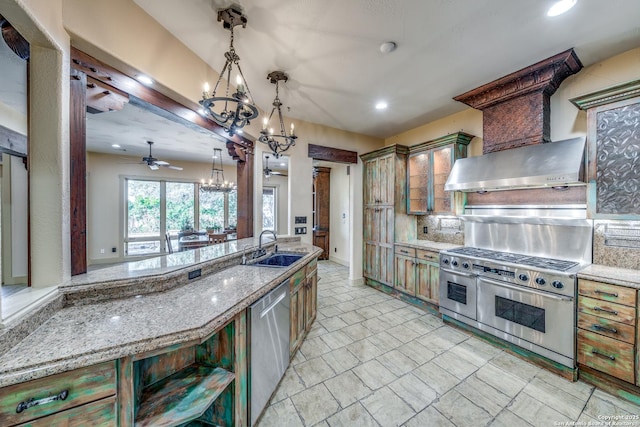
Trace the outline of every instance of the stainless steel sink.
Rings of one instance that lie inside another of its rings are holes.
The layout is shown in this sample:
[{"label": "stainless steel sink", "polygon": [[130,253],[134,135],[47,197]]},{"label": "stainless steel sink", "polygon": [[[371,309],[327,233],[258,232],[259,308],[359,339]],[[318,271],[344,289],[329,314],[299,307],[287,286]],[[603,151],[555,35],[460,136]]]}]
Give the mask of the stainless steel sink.
[{"label": "stainless steel sink", "polygon": [[284,253],[275,253],[250,265],[265,267],[287,267],[304,257],[304,254]]}]

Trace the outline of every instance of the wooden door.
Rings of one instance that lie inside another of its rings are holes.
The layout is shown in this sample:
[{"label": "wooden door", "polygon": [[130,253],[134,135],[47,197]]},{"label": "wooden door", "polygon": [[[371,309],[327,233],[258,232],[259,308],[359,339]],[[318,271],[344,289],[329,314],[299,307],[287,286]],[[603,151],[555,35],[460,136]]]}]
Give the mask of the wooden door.
[{"label": "wooden door", "polygon": [[330,247],[330,168],[326,167],[315,167],[314,172],[313,189],[314,193],[313,220],[313,237],[314,245],[323,249],[323,252],[318,259],[325,260],[329,259]]},{"label": "wooden door", "polygon": [[416,266],[415,258],[402,255],[395,255],[395,287],[396,289],[411,295],[416,295],[416,283],[415,281],[416,275],[415,264]]},{"label": "wooden door", "polygon": [[439,306],[439,266],[435,263],[423,261],[418,259],[416,263],[416,296],[424,300],[432,303]]}]

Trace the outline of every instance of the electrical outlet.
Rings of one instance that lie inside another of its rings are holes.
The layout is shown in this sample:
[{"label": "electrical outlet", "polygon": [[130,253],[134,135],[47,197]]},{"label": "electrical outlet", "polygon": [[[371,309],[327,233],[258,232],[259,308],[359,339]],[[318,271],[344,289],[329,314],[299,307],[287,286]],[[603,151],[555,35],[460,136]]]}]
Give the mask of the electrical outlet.
[{"label": "electrical outlet", "polygon": [[337,248],[334,248],[334,253],[337,253]]},{"label": "electrical outlet", "polygon": [[100,253],[103,254],[105,253],[105,249],[101,248],[103,249],[100,249]]},{"label": "electrical outlet", "polygon": [[428,228],[429,227],[425,226],[423,228],[423,233],[426,234],[428,233]]}]

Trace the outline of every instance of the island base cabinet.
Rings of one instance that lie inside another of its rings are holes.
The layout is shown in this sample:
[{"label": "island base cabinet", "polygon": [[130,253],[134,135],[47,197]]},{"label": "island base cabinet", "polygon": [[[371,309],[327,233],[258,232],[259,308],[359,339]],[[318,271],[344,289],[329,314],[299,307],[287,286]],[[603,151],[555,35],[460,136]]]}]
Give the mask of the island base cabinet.
[{"label": "island base cabinet", "polygon": [[290,282],[291,305],[290,344],[290,357],[293,358],[303,341],[317,315],[317,259],[314,259],[304,268],[295,273]]},{"label": "island base cabinet", "polygon": [[102,400],[78,407],[19,425],[21,427],[83,427],[87,426],[96,427],[108,427],[117,426],[116,405],[116,397],[112,396]]}]

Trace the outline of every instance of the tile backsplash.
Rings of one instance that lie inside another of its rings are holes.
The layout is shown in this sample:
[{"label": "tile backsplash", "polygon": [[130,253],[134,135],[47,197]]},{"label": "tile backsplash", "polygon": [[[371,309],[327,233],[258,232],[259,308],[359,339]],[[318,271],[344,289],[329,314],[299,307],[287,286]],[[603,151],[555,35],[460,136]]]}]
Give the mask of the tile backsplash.
[{"label": "tile backsplash", "polygon": [[593,263],[621,268],[640,269],[640,221],[604,220],[594,220],[594,227],[593,252]]},{"label": "tile backsplash", "polygon": [[[417,239],[422,240],[428,240],[436,242],[448,243],[464,245],[464,224],[460,218],[452,216],[424,215],[417,217]],[[425,226],[427,229],[427,233],[424,233]]]}]

